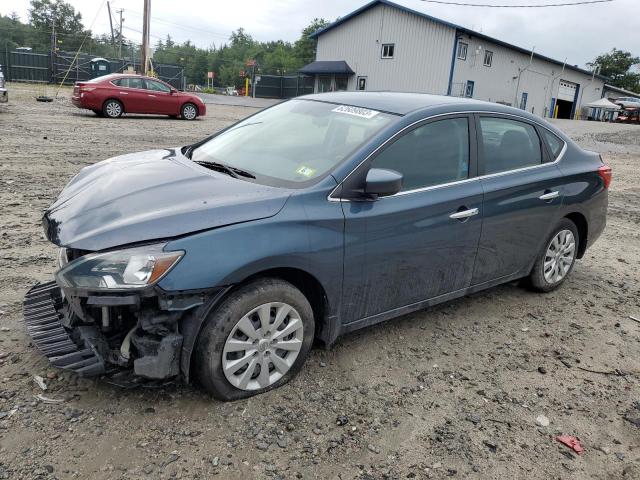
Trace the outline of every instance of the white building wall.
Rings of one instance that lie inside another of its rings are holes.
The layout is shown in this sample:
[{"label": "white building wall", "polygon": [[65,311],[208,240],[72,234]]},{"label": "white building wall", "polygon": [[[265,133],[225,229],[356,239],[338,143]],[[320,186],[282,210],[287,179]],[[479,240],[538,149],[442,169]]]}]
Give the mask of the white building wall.
[{"label": "white building wall", "polygon": [[[455,29],[385,5],[378,5],[319,36],[317,49],[316,60],[344,60],[357,73],[349,79],[348,90],[355,90],[358,76],[367,76],[367,90],[387,90],[442,94],[446,94],[451,64],[452,50],[455,39]],[[394,59],[381,59],[382,44],[395,43]]]},{"label": "white building wall", "polygon": [[[484,39],[462,34],[460,41],[469,44],[466,60],[455,59],[452,95],[463,95],[465,85],[468,80],[474,81],[474,89],[473,98],[512,105],[519,108],[523,91],[528,94],[526,110],[542,116],[550,116],[551,99],[557,97],[561,79],[578,84],[580,88],[578,95],[578,104],[581,105],[601,98],[604,82],[597,78],[567,68],[562,72],[563,66],[534,57],[530,65],[530,55],[496,44]],[[492,67],[484,66],[485,50],[493,51]],[[518,84],[518,76],[521,71],[520,79]]]}]

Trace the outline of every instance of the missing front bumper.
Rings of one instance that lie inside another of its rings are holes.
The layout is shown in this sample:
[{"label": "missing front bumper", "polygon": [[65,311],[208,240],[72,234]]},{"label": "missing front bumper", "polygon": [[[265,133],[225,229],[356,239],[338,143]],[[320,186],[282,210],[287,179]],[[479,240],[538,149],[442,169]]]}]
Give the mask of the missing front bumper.
[{"label": "missing front bumper", "polygon": [[[34,286],[26,295],[24,302],[24,316],[27,329],[35,345],[56,367],[73,371],[83,376],[111,375],[128,370],[140,377],[157,380],[172,378],[180,375],[180,359],[183,337],[176,327],[182,312],[162,312],[150,307],[141,307],[139,301],[131,302],[129,296],[117,297],[110,296],[94,297],[70,297],[65,300],[61,290],[54,281]],[[81,317],[76,312],[86,307],[93,311],[100,311],[110,319],[110,309],[122,308],[123,302],[130,311],[132,325],[126,327],[132,334],[124,336],[124,332],[114,331],[111,324],[103,318],[97,322],[84,311]],[[121,350],[123,339],[127,344],[127,355],[123,356]],[[70,303],[75,307],[76,314],[71,307]],[[133,348],[133,353],[128,348]]]},{"label": "missing front bumper", "polygon": [[26,296],[23,304],[25,321],[28,332],[32,339],[34,344],[49,360],[56,367],[74,371],[83,376],[92,376],[105,374],[105,367],[103,359],[99,356],[94,346],[87,340],[81,336],[75,341],[69,331],[60,323],[64,317],[62,296],[60,289],[55,282],[36,285],[30,289]]}]

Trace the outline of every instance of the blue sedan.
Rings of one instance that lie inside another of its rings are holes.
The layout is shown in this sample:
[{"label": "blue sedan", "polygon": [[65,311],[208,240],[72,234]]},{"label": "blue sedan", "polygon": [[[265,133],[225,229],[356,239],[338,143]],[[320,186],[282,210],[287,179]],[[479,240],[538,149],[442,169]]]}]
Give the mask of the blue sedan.
[{"label": "blue sedan", "polygon": [[523,279],[530,288],[544,293],[558,288],[605,228],[610,169],[596,153],[583,150],[563,133],[537,116],[502,105],[448,97],[401,93],[345,92],[300,97],[266,109],[194,145],[131,154],[109,159],[79,171],[43,216],[46,237],[61,248],[54,282],[35,286],[25,297],[25,322],[35,344],[55,365],[88,376],[104,375],[121,384],[172,379],[195,380],[220,400],[240,399],[272,389],[289,381],[302,366],[315,340],[332,345],[342,334],[506,282]]}]

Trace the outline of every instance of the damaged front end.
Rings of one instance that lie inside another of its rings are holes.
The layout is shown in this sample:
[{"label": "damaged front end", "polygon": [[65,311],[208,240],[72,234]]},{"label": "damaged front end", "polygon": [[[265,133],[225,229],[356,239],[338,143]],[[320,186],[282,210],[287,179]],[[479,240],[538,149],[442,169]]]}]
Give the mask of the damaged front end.
[{"label": "damaged front end", "polygon": [[152,245],[95,254],[77,250],[61,249],[60,268],[56,275],[56,282],[37,285],[27,293],[24,303],[24,313],[27,329],[38,349],[57,367],[74,371],[83,376],[107,375],[122,378],[133,378],[129,373],[145,379],[162,380],[177,377],[185,363],[181,358],[184,339],[182,320],[193,313],[193,309],[205,303],[205,293],[168,293],[156,286],[157,281],[169,272],[185,252],[163,252],[164,245]]}]

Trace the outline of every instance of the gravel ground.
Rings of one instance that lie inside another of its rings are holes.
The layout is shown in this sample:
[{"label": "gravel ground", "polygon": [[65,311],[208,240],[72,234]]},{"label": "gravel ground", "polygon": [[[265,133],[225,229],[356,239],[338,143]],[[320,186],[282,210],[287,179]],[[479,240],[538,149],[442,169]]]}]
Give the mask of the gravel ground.
[{"label": "gravel ground", "polygon": [[[614,169],[607,229],[560,290],[547,295],[533,294],[511,283],[343,337],[331,350],[314,349],[302,373],[288,385],[270,393],[235,403],[218,403],[191,386],[173,386],[158,390],[126,390],[52,369],[31,345],[21,318],[21,298],[32,283],[49,280],[56,266],[55,249],[44,239],[39,217],[63,186],[83,166],[122,153],[190,143],[254,111],[247,107],[210,105],[208,117],[192,122],[150,117],[128,117],[110,122],[70,106],[66,88],[52,104],[35,103],[36,88],[10,84],[10,103],[0,108],[0,479],[67,478],[117,479],[166,478],[320,478],[324,479],[443,478],[640,478],[640,324],[628,317],[640,318],[640,127],[582,122],[558,123],[583,146],[601,152]],[[579,437],[586,451],[580,456],[553,439],[560,432]],[[43,392],[33,380],[35,374],[44,377],[48,389]],[[40,394],[59,403],[49,403],[34,397]]]}]

